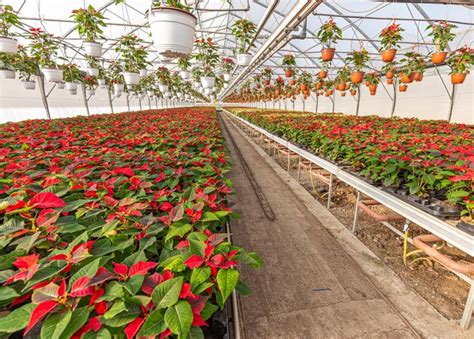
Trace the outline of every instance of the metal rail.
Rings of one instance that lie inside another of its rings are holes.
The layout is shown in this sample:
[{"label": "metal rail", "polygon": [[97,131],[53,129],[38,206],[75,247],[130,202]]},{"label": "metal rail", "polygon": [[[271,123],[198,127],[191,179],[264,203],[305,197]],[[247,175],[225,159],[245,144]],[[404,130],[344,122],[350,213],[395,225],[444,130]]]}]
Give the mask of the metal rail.
[{"label": "metal rail", "polygon": [[333,174],[341,181],[356,189],[364,194],[377,201],[414,223],[428,231],[438,236],[471,256],[474,256],[474,237],[427,213],[415,207],[376,187],[369,184],[335,164],[313,154],[251,123],[244,119],[239,117],[224,109],[226,113],[278,143],[286,147],[291,151]]}]

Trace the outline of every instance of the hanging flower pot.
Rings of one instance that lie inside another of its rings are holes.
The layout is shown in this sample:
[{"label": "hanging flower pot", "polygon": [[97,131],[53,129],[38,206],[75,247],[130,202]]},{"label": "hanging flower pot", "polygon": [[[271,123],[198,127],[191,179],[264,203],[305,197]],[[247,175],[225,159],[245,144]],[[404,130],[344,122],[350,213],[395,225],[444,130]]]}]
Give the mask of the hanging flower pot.
[{"label": "hanging flower pot", "polygon": [[393,84],[394,81],[393,78],[388,78],[387,80],[387,84]]},{"label": "hanging flower pot", "polygon": [[344,91],[342,91],[341,94],[342,97],[345,97],[346,96],[346,92]]},{"label": "hanging flower pot", "polygon": [[270,84],[270,80],[264,80],[264,84],[265,86],[269,86]]},{"label": "hanging flower pot", "polygon": [[77,83],[73,82],[66,82],[65,85],[67,90],[70,91],[77,91],[78,85]]},{"label": "hanging flower pot", "polygon": [[408,87],[408,86],[404,84],[400,84],[399,87],[399,91],[402,92],[406,92],[406,91]]},{"label": "hanging flower pot", "polygon": [[214,87],[215,85],[215,77],[209,76],[207,77],[201,77],[201,83],[204,89],[210,89]]},{"label": "hanging flower pot", "polygon": [[131,72],[122,72],[122,74],[127,85],[138,85],[140,80],[140,78],[139,73]]},{"label": "hanging flower pot", "polygon": [[77,90],[78,89],[69,91],[70,95],[77,95]]},{"label": "hanging flower pot", "polygon": [[294,74],[292,69],[286,69],[285,72],[285,77],[287,78],[291,78],[293,75]]},{"label": "hanging flower pot", "polygon": [[394,72],[392,71],[388,71],[386,74],[386,78],[389,79],[393,79],[394,75]]},{"label": "hanging flower pot", "polygon": [[321,51],[321,57],[323,61],[332,61],[334,57],[335,52],[335,48],[323,48]]},{"label": "hanging flower pot", "polygon": [[30,90],[34,90],[35,88],[35,83],[36,85],[35,81],[26,81],[24,80],[22,81],[25,89]]},{"label": "hanging flower pot", "polygon": [[351,89],[351,95],[354,96],[357,94],[357,90],[353,89],[352,91]]},{"label": "hanging flower pot", "polygon": [[104,79],[97,79],[98,84],[99,88],[103,89],[107,89],[107,87],[106,80]]},{"label": "hanging flower pot", "polygon": [[140,69],[139,74],[140,77],[146,77],[148,74],[148,70],[146,69]]},{"label": "hanging flower pot", "polygon": [[318,89],[318,90],[322,88],[323,84],[323,82],[318,82],[316,85],[316,89]]},{"label": "hanging flower pot", "polygon": [[423,73],[419,72],[414,72],[414,81],[420,82],[421,80],[422,82],[423,77]]},{"label": "hanging flower pot", "polygon": [[320,70],[319,73],[319,77],[324,79],[325,78],[327,77],[328,72],[325,70]]},{"label": "hanging flower pot", "polygon": [[252,58],[252,55],[248,53],[241,53],[237,55],[237,64],[240,66],[247,66],[249,65]]},{"label": "hanging flower pot", "polygon": [[395,58],[397,50],[398,49],[389,49],[387,50],[383,50],[381,53],[382,61],[385,62],[392,62]]},{"label": "hanging flower pot", "polygon": [[301,84],[300,87],[301,91],[306,92],[307,90],[307,85],[305,84]]},{"label": "hanging flower pot", "polygon": [[443,63],[446,59],[448,52],[442,51],[444,52],[436,52],[431,55],[431,59],[432,63],[436,65],[439,64]]},{"label": "hanging flower pot", "polygon": [[400,75],[400,81],[403,83],[412,83],[413,81],[415,76],[415,72],[411,72],[410,76],[408,76],[405,72],[401,72]]},{"label": "hanging flower pot", "polygon": [[363,80],[365,73],[366,72],[360,71],[356,71],[358,72],[353,72],[351,76],[351,82],[354,83],[361,83]]},{"label": "hanging flower pot", "polygon": [[45,78],[48,82],[59,82],[63,81],[63,71],[59,69],[55,68],[40,68],[40,69],[43,74]]},{"label": "hanging flower pot", "polygon": [[465,79],[467,74],[463,73],[454,73],[452,74],[451,75],[451,80],[452,84],[456,85],[457,84],[461,84],[463,83]]},{"label": "hanging flower pot", "polygon": [[159,54],[169,57],[183,57],[189,55],[192,51],[196,25],[197,21],[196,17],[187,11],[171,7],[154,7],[148,14],[148,19],[153,41]]},{"label": "hanging flower pot", "polygon": [[296,84],[296,80],[292,79],[289,81],[289,83],[292,87],[293,86]]},{"label": "hanging flower pot", "polygon": [[65,87],[65,83],[61,81],[62,82],[58,82],[56,83],[57,89],[64,89]]},{"label": "hanging flower pot", "polygon": [[261,85],[259,84],[257,84],[255,85],[256,89],[260,89]]},{"label": "hanging flower pot", "polygon": [[224,81],[228,82],[229,81],[231,80],[231,74],[229,73],[224,73],[223,75]]},{"label": "hanging flower pot", "polygon": [[169,90],[169,86],[164,84],[159,84],[159,86],[160,92],[165,93],[163,92],[168,92]]},{"label": "hanging flower pot", "polygon": [[345,91],[346,87],[346,83],[340,83],[337,85],[337,89],[340,91]]},{"label": "hanging flower pot", "polygon": [[190,77],[190,72],[188,71],[180,71],[180,77],[184,80],[188,80]]},{"label": "hanging flower pot", "polygon": [[97,68],[91,67],[87,67],[87,73],[91,76],[98,76],[99,74],[99,69]]},{"label": "hanging flower pot", "polygon": [[377,84],[370,84],[369,86],[369,90],[371,94],[371,95],[375,95],[377,88]]},{"label": "hanging flower pot", "polygon": [[116,83],[113,84],[114,93],[117,95],[119,93],[123,92],[124,88],[124,84]]},{"label": "hanging flower pot", "polygon": [[83,44],[84,49],[87,55],[93,57],[101,57],[102,55],[102,44],[98,42],[90,41],[84,41]]},{"label": "hanging flower pot", "polygon": [[17,48],[18,42],[15,38],[7,37],[0,37],[0,52],[3,53],[10,53],[12,54],[17,52]]},{"label": "hanging flower pot", "polygon": [[147,94],[149,97],[153,97],[154,95],[154,91],[150,90],[147,90]]},{"label": "hanging flower pot", "polygon": [[11,70],[4,69],[0,69],[0,73],[1,73],[3,78],[6,79],[15,79],[16,74],[15,71]]}]

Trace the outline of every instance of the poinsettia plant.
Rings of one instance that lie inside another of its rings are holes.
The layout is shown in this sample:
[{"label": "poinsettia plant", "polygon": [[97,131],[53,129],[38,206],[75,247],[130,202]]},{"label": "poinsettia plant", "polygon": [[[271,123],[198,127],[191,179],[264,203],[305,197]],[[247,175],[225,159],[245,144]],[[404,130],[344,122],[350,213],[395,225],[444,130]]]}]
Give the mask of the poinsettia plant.
[{"label": "poinsettia plant", "polygon": [[346,56],[346,63],[350,63],[356,71],[362,71],[367,65],[368,60],[369,62],[369,56],[368,51],[364,48],[359,49],[361,50],[353,50],[347,58]]},{"label": "poinsettia plant", "polygon": [[123,64],[123,68],[125,72],[138,73],[141,69],[145,69],[149,63],[147,61],[148,52],[145,49],[143,45],[144,41],[136,35],[130,34],[121,37],[118,42],[115,48],[115,51],[120,54],[120,57]]},{"label": "poinsettia plant", "polygon": [[67,82],[79,82],[83,80],[83,78],[80,70],[78,66],[74,63],[70,63],[63,66],[63,73],[64,81]]},{"label": "poinsettia plant", "polygon": [[233,70],[235,66],[235,63],[233,59],[231,58],[223,58],[222,61],[222,71],[225,73],[231,73]]},{"label": "poinsettia plant", "polygon": [[232,34],[238,44],[237,53],[247,53],[248,49],[255,46],[253,42],[255,37],[256,29],[256,25],[252,21],[245,19],[237,19],[232,25]]},{"label": "poinsettia plant", "polygon": [[456,35],[451,31],[457,27],[457,26],[446,21],[439,21],[439,22],[428,25],[425,30],[430,30],[428,36],[432,37],[432,40],[436,47],[436,51],[441,52],[446,50],[450,42],[453,41]]},{"label": "poinsettia plant", "polygon": [[381,40],[381,44],[380,51],[383,51],[398,48],[400,47],[399,44],[403,39],[401,34],[404,30],[400,25],[393,22],[392,24],[384,28],[379,35],[379,37]]},{"label": "poinsettia plant", "polygon": [[185,57],[182,57],[178,59],[178,68],[182,71],[188,71],[190,69],[191,65],[189,58]]},{"label": "poinsettia plant", "polygon": [[447,63],[451,70],[451,74],[469,74],[471,68],[474,64],[474,50],[469,48],[468,46],[464,46],[464,47],[452,52],[448,58]]},{"label": "poinsettia plant", "polygon": [[19,17],[11,5],[2,5],[0,8],[0,37],[10,37],[14,35],[10,32],[12,27],[22,27],[23,25],[20,20]]},{"label": "poinsettia plant", "polygon": [[18,70],[20,79],[24,81],[34,81],[34,77],[38,74],[38,68],[36,63],[34,59],[29,55],[26,47],[19,45],[17,53],[14,58],[14,62],[13,66],[17,72]]},{"label": "poinsettia plant", "polygon": [[316,36],[320,41],[326,48],[332,48],[336,44],[338,40],[342,39],[342,31],[337,25],[333,18],[331,16],[326,22],[322,24]]},{"label": "poinsettia plant", "polygon": [[31,51],[32,56],[40,67],[51,68],[58,68],[56,61],[58,55],[59,45],[59,40],[52,35],[44,31],[40,28],[30,28],[29,33],[29,40],[31,41],[29,47]]},{"label": "poinsettia plant", "polygon": [[76,24],[76,29],[80,37],[89,42],[95,42],[100,39],[104,38],[103,33],[103,28],[107,26],[105,22],[105,18],[103,14],[95,9],[91,4],[87,8],[83,8],[77,9],[72,11],[72,17]]}]

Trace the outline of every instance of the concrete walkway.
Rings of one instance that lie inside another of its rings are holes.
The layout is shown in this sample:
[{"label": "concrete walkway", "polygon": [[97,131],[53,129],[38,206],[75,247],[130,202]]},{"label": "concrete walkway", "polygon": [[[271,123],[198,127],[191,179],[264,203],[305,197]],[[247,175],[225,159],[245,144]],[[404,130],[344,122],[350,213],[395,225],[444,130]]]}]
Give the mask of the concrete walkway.
[{"label": "concrete walkway", "polygon": [[[240,297],[244,338],[406,338],[429,337],[470,337],[455,324],[441,317],[431,306],[410,290],[365,247],[340,224],[334,233],[335,219],[314,199],[310,202],[303,189],[292,179],[284,176],[284,171],[237,129],[226,115],[222,114],[223,121],[265,195],[277,218],[272,222],[266,217],[226,131],[223,131],[235,165],[229,176],[234,183],[233,209],[242,217],[232,223],[233,242],[261,254],[266,266],[257,270],[242,268],[242,278],[252,290],[252,296]],[[387,296],[382,288],[394,288],[393,295]],[[370,272],[377,275],[376,281],[370,277]]]}]

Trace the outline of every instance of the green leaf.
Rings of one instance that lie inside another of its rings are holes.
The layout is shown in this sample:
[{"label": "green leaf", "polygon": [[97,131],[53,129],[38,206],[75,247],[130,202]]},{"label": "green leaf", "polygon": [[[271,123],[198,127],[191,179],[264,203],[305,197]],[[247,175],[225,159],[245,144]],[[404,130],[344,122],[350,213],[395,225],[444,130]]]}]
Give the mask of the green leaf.
[{"label": "green leaf", "polygon": [[31,280],[30,279],[24,288],[23,287],[23,292],[28,290],[34,285],[45,280],[47,280],[55,276],[64,269],[65,265],[63,262],[56,261],[45,267],[40,269],[33,277]]},{"label": "green leaf", "polygon": [[7,300],[8,300],[16,297],[20,295],[11,287],[9,286],[2,286],[4,287],[0,287],[0,301]]},{"label": "green leaf", "polygon": [[27,326],[31,314],[36,305],[31,303],[23,306],[13,311],[7,315],[3,315],[0,319],[0,332],[7,333],[13,333],[19,331],[23,329]]},{"label": "green leaf", "polygon": [[201,241],[190,239],[188,237],[189,245],[189,250],[192,254],[196,254],[202,256],[204,255],[205,248],[206,246],[204,242],[205,241]]},{"label": "green leaf", "polygon": [[158,308],[164,308],[169,307],[173,305],[178,301],[182,286],[183,282],[183,277],[178,277],[166,281],[162,283],[155,287],[153,291],[152,296],[153,301]]},{"label": "green leaf", "polygon": [[204,335],[202,329],[198,327],[192,327],[188,335],[187,339],[204,339]]},{"label": "green leaf", "polygon": [[59,338],[64,331],[67,327],[71,319],[72,313],[68,308],[64,313],[60,313],[51,315],[45,320],[41,328],[41,339]]},{"label": "green leaf", "polygon": [[236,291],[240,294],[246,296],[244,295],[249,295],[251,294],[251,290],[250,289],[245,283],[240,280],[239,281],[236,287]]},{"label": "green leaf", "polygon": [[124,302],[121,300],[117,300],[107,311],[103,316],[104,319],[110,319],[122,312],[127,310],[127,309]]},{"label": "green leaf", "polygon": [[220,269],[217,275],[217,282],[222,298],[222,303],[220,306],[222,307],[225,302],[237,285],[239,280],[239,272],[234,269]]},{"label": "green leaf", "polygon": [[171,225],[168,231],[164,240],[166,242],[173,238],[173,237],[178,236],[182,238],[183,237],[191,230],[191,225],[189,224],[185,224],[180,226],[175,226]]},{"label": "green leaf", "polygon": [[12,263],[16,260],[17,257],[26,256],[27,252],[23,250],[16,250],[6,254],[0,256],[0,270],[4,270],[12,267]]},{"label": "green leaf", "polygon": [[204,320],[208,320],[218,309],[218,306],[208,302],[209,303],[206,303],[202,311],[201,312],[201,316],[202,316]]},{"label": "green leaf", "polygon": [[64,330],[60,336],[59,339],[67,339],[69,338],[78,330],[85,324],[89,316],[89,312],[90,312],[87,306],[83,306],[85,307],[78,308],[74,310],[72,314],[71,319],[73,319]]},{"label": "green leaf", "polygon": [[200,221],[202,222],[215,221],[219,221],[219,219],[214,213],[210,212],[204,212],[202,216]]},{"label": "green leaf", "polygon": [[164,321],[164,309],[155,309],[148,317],[144,323],[140,331],[138,336],[149,336],[158,335],[164,331],[167,327]]},{"label": "green leaf", "polygon": [[1,225],[0,226],[0,235],[4,235],[12,233],[18,231],[23,230],[25,225],[24,221],[20,221],[15,219],[10,219],[5,223]]},{"label": "green leaf", "polygon": [[196,268],[192,270],[191,278],[190,281],[192,290],[194,291],[196,287],[203,283],[204,282],[210,277],[211,273],[211,269],[208,267],[204,267],[200,268]]},{"label": "green leaf", "polygon": [[69,287],[71,287],[74,282],[78,279],[85,276],[92,278],[97,272],[98,271],[101,258],[96,258],[91,262],[83,266],[83,267],[73,274],[68,283]]},{"label": "green leaf", "polygon": [[172,332],[177,335],[181,338],[186,338],[191,328],[193,317],[192,309],[190,304],[186,301],[182,300],[175,305],[167,309],[165,313],[164,319],[167,326]]},{"label": "green leaf", "polygon": [[138,275],[130,278],[127,282],[123,282],[122,285],[131,295],[135,295],[140,289],[143,284],[143,282],[145,278],[146,277],[142,275]]},{"label": "green leaf", "polygon": [[107,329],[103,328],[98,331],[95,339],[111,339],[112,337],[110,333]]}]

